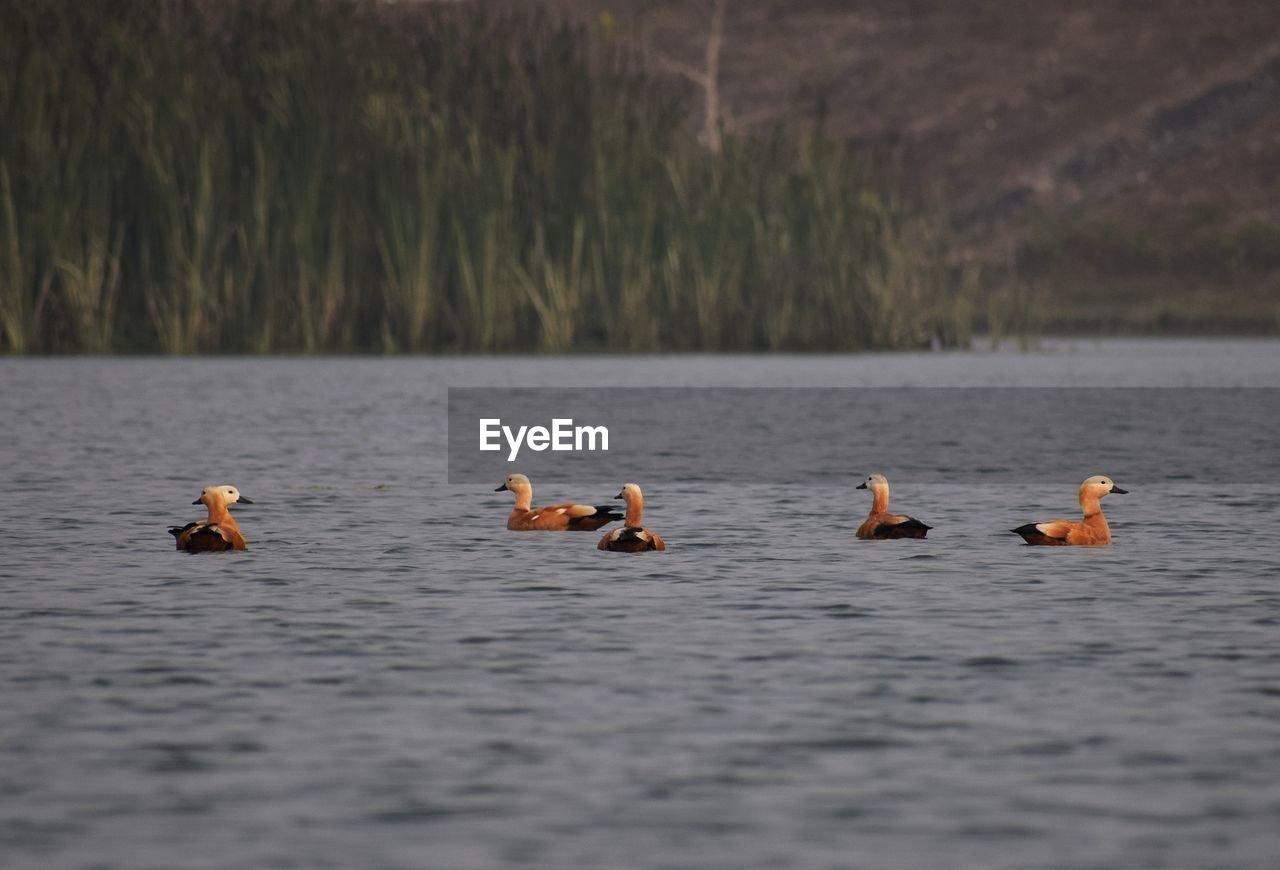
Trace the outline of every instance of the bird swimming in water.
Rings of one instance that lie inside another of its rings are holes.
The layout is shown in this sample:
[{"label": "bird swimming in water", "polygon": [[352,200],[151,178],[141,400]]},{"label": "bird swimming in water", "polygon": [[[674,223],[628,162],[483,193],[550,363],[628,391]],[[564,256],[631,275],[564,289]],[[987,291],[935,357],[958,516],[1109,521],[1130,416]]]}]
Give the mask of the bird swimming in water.
[{"label": "bird swimming in water", "polygon": [[888,513],[889,499],[889,485],[887,480],[882,474],[870,474],[865,482],[858,485],[855,489],[869,489],[873,495],[873,504],[867,519],[861,524],[856,533],[856,537],[863,539],[872,539],[925,538],[931,527],[912,517],[904,515],[896,515]]},{"label": "bird swimming in water", "polygon": [[643,495],[638,485],[634,483],[627,483],[616,498],[625,500],[627,505],[624,526],[607,532],[598,543],[598,549],[621,552],[642,552],[652,550],[663,551],[667,548],[661,537],[643,526]]},{"label": "bird swimming in water", "polygon": [[623,518],[614,505],[599,506],[565,503],[532,509],[532,485],[524,474],[511,474],[495,491],[509,490],[515,494],[515,506],[508,518],[507,529],[515,531],[594,531],[609,523]]},{"label": "bird swimming in water", "polygon": [[192,522],[182,527],[172,527],[167,531],[176,537],[176,549],[193,553],[209,551],[245,550],[247,545],[239,526],[228,510],[229,505],[236,503],[253,504],[252,500],[245,497],[233,485],[205,486],[201,496],[191,504],[206,504],[208,517],[202,522]]},{"label": "bird swimming in water", "polygon": [[1101,510],[1100,499],[1110,493],[1127,494],[1127,490],[1117,487],[1111,479],[1105,476],[1098,475],[1087,478],[1079,487],[1078,497],[1083,513],[1083,521],[1074,521],[1061,519],[1038,523],[1030,523],[1011,530],[1022,537],[1029,545],[1108,545],[1113,542],[1107,521]]}]

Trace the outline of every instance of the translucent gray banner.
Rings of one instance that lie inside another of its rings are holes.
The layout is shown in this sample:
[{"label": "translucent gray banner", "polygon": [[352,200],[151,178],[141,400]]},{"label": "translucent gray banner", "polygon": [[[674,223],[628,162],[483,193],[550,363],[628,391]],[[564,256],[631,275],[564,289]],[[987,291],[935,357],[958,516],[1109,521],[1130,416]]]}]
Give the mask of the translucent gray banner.
[{"label": "translucent gray banner", "polygon": [[537,480],[615,484],[621,481],[691,481],[830,482],[876,472],[921,483],[1078,482],[1091,474],[1107,474],[1120,481],[1280,482],[1280,456],[1275,429],[1280,420],[1280,388],[455,388],[449,389],[448,482],[496,484],[515,471]]}]

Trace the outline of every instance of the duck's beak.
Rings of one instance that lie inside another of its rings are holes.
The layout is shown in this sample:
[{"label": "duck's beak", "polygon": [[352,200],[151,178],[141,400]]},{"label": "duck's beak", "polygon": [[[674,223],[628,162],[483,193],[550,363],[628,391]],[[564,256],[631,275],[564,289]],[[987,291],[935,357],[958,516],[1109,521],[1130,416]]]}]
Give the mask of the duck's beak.
[{"label": "duck's beak", "polygon": [[507,490],[509,488],[505,482],[494,490],[495,492]]},{"label": "duck's beak", "polygon": [[1119,494],[1128,494],[1128,490],[1123,489],[1113,485],[1109,492]]},{"label": "duck's beak", "polygon": [[238,496],[238,503],[249,504],[255,504],[252,500],[242,495]]},{"label": "duck's beak", "polygon": [[620,500],[624,500],[625,499],[624,492],[621,492],[613,498]]},{"label": "duck's beak", "polygon": [[868,489],[867,484],[864,482],[855,487],[857,489]]},{"label": "duck's beak", "polygon": [[194,505],[198,505],[203,503],[203,496],[199,498],[198,498],[191,503]]}]

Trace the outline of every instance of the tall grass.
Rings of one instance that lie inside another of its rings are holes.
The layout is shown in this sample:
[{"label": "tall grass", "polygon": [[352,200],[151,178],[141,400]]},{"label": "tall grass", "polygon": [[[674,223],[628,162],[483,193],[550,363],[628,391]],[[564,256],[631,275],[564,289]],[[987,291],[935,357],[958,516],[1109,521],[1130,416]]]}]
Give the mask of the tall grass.
[{"label": "tall grass", "polygon": [[938,225],[905,213],[849,147],[817,132],[752,138],[727,135],[717,155],[696,143],[681,96],[645,72],[634,51],[607,31],[593,32],[538,10],[497,12],[479,4],[385,4],[364,0],[120,0],[106,5],[68,0],[0,0],[0,348],[6,352],[391,352],[568,350],[828,350],[954,344],[968,338],[967,286],[948,266]]}]

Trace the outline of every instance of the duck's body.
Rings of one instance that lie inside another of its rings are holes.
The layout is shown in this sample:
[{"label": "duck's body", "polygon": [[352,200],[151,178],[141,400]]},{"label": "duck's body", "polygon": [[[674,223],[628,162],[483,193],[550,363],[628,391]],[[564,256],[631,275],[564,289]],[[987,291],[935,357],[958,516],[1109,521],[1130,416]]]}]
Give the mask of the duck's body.
[{"label": "duck's body", "polygon": [[515,531],[593,531],[623,517],[613,505],[599,506],[565,503],[532,509],[532,485],[524,474],[513,474],[494,491],[510,490],[515,494],[516,503],[507,521],[507,529]]},{"label": "duck's body", "polygon": [[1112,539],[1108,523],[1101,510],[1100,499],[1110,493],[1127,494],[1127,490],[1116,487],[1110,479],[1104,476],[1096,476],[1086,479],[1080,486],[1078,498],[1083,514],[1083,519],[1079,521],[1060,519],[1038,523],[1029,523],[1011,530],[1022,537],[1027,544],[1052,546],[1071,545],[1098,546],[1112,544]]},{"label": "duck's body", "polygon": [[237,523],[228,510],[229,505],[237,502],[252,504],[251,500],[241,495],[235,486],[224,485],[220,486],[205,486],[201,496],[192,504],[205,504],[208,510],[206,521],[192,522],[182,527],[172,527],[167,530],[176,537],[176,549],[193,553],[200,552],[248,549],[246,541]]},{"label": "duck's body", "polygon": [[872,474],[856,489],[869,489],[873,495],[873,505],[868,516],[857,530],[856,537],[863,539],[890,539],[909,538],[924,539],[931,527],[910,516],[889,513],[889,486],[886,478],[879,474]]},{"label": "duck's body", "polygon": [[241,532],[232,519],[231,523],[221,523],[193,522],[182,528],[175,527],[168,529],[177,539],[176,549],[193,553],[210,551],[243,550],[247,549],[247,545]]},{"label": "duck's body", "polygon": [[665,543],[661,537],[643,526],[643,495],[637,484],[627,483],[617,497],[626,501],[627,507],[624,526],[607,532],[598,543],[598,549],[619,552],[642,552],[654,550],[661,551],[666,550]]}]

